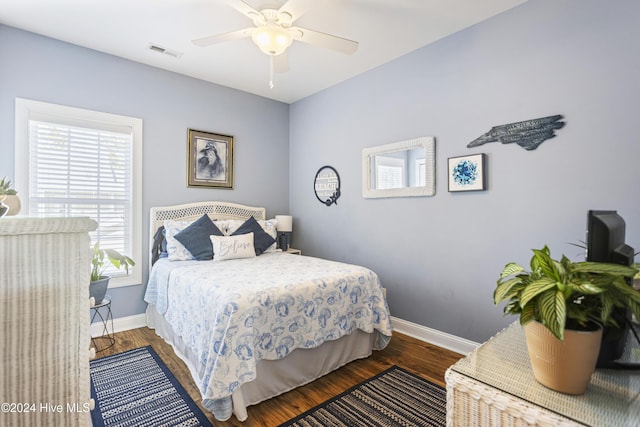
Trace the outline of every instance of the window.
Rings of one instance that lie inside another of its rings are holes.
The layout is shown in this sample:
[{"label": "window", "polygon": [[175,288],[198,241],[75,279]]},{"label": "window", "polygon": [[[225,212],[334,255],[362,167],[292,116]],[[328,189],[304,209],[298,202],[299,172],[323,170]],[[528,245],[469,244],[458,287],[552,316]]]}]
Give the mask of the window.
[{"label": "window", "polygon": [[98,229],[91,234],[92,242],[99,241],[102,248],[112,248],[134,259],[137,265],[129,269],[129,275],[123,270],[106,271],[112,278],[110,287],[126,286],[141,283],[141,165],[142,123],[140,119],[16,98],[16,188],[20,188],[21,200],[28,215],[35,217],[60,217],[83,216],[92,218],[98,222]]},{"label": "window", "polygon": [[413,186],[426,186],[426,158],[420,158],[415,160],[415,182]]},{"label": "window", "polygon": [[398,158],[383,156],[375,156],[375,177],[376,189],[384,189],[401,188],[405,186],[405,160]]}]

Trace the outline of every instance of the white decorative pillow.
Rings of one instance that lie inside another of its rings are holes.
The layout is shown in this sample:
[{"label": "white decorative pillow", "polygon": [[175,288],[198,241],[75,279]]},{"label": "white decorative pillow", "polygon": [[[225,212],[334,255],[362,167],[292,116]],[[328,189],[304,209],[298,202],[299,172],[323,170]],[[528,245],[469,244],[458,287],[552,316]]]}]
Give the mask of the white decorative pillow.
[{"label": "white decorative pillow", "polygon": [[225,235],[229,236],[239,228],[246,221],[242,220],[221,220],[222,227],[218,227],[225,233]]},{"label": "white decorative pillow", "polygon": [[164,220],[165,236],[167,244],[168,261],[176,261],[193,260],[194,258],[190,252],[175,238],[175,235],[182,231],[195,221],[184,221]]},{"label": "white decorative pillow", "polygon": [[[266,233],[267,233],[277,242],[277,231],[276,226],[277,222],[275,218],[264,221],[260,219],[258,222]],[[270,247],[266,249],[263,253],[275,252],[277,248],[277,243],[273,243]]]},{"label": "white decorative pillow", "polygon": [[[246,222],[243,220],[222,220],[223,228],[218,224],[218,228],[222,231],[228,236],[232,235],[236,230]],[[264,220],[259,220],[257,221],[261,228],[275,240],[277,241],[277,231],[276,226],[277,222],[274,217],[274,219]],[[277,243],[275,242],[264,251],[262,253],[275,252],[277,248]]]},{"label": "white decorative pillow", "polygon": [[254,245],[254,234],[252,233],[245,234],[234,236],[219,236],[211,235],[210,237],[213,247],[214,254],[213,259],[214,261],[246,258],[254,258],[256,255]]}]

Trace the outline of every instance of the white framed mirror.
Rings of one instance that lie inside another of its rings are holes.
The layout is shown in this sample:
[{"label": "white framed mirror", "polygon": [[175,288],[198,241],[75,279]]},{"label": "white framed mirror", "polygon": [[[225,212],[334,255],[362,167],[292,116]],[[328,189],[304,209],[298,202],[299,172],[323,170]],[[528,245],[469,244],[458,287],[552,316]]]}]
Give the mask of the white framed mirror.
[{"label": "white framed mirror", "polygon": [[435,192],[435,137],[420,137],[414,139],[397,142],[363,149],[362,160],[362,168],[363,198],[372,198],[433,196]]}]

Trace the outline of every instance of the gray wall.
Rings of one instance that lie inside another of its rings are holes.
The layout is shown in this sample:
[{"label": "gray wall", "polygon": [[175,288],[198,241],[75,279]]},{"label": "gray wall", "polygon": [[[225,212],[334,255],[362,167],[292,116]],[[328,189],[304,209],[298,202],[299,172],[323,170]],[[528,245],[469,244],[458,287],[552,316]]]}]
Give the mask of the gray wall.
[{"label": "gray wall", "polygon": [[[288,212],[288,105],[151,67],[0,25],[0,176],[14,177],[14,99],[18,97],[143,118],[143,258],[142,263],[144,284],[147,277],[148,232],[148,213],[150,207],[204,200],[221,200],[267,207],[268,216]],[[186,145],[188,128],[235,136],[234,190],[186,188]],[[108,290],[113,298],[114,318],[142,313],[146,306],[142,301],[145,286],[134,286]]]},{"label": "gray wall", "polygon": [[[532,249],[548,244],[555,255],[581,259],[581,250],[568,244],[584,240],[587,209],[617,209],[627,221],[627,242],[640,249],[640,206],[638,184],[640,149],[637,121],[640,116],[640,3],[636,0],[531,0],[521,6],[290,106],[290,207],[295,220],[293,245],[307,254],[365,265],[377,271],[387,291],[393,316],[478,342],[485,340],[516,318],[502,316],[502,307],[494,307],[491,296],[499,273],[508,260],[528,264]],[[436,136],[436,196],[427,198],[363,199],[361,195],[361,153],[363,148],[428,135]],[[488,144],[468,150],[465,146],[492,126],[563,113],[567,125],[533,152],[514,145]],[[488,160],[488,190],[483,192],[447,193],[447,157],[486,152]],[[342,179],[342,195],[336,206],[326,207],[316,200],[311,186],[317,169],[326,164],[336,167]]]}]

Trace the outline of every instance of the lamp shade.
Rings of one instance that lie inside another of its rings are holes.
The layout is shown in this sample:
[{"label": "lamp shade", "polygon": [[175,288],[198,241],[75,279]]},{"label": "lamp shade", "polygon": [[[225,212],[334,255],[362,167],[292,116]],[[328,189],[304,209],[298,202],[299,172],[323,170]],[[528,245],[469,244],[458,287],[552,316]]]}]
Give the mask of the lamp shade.
[{"label": "lamp shade", "polygon": [[283,53],[292,42],[292,38],[288,31],[276,25],[264,25],[255,29],[252,34],[252,39],[254,42],[265,54],[274,56]]},{"label": "lamp shade", "polygon": [[282,232],[292,232],[292,224],[293,220],[292,216],[288,215],[276,215],[275,218],[277,223],[276,225],[277,231]]}]

